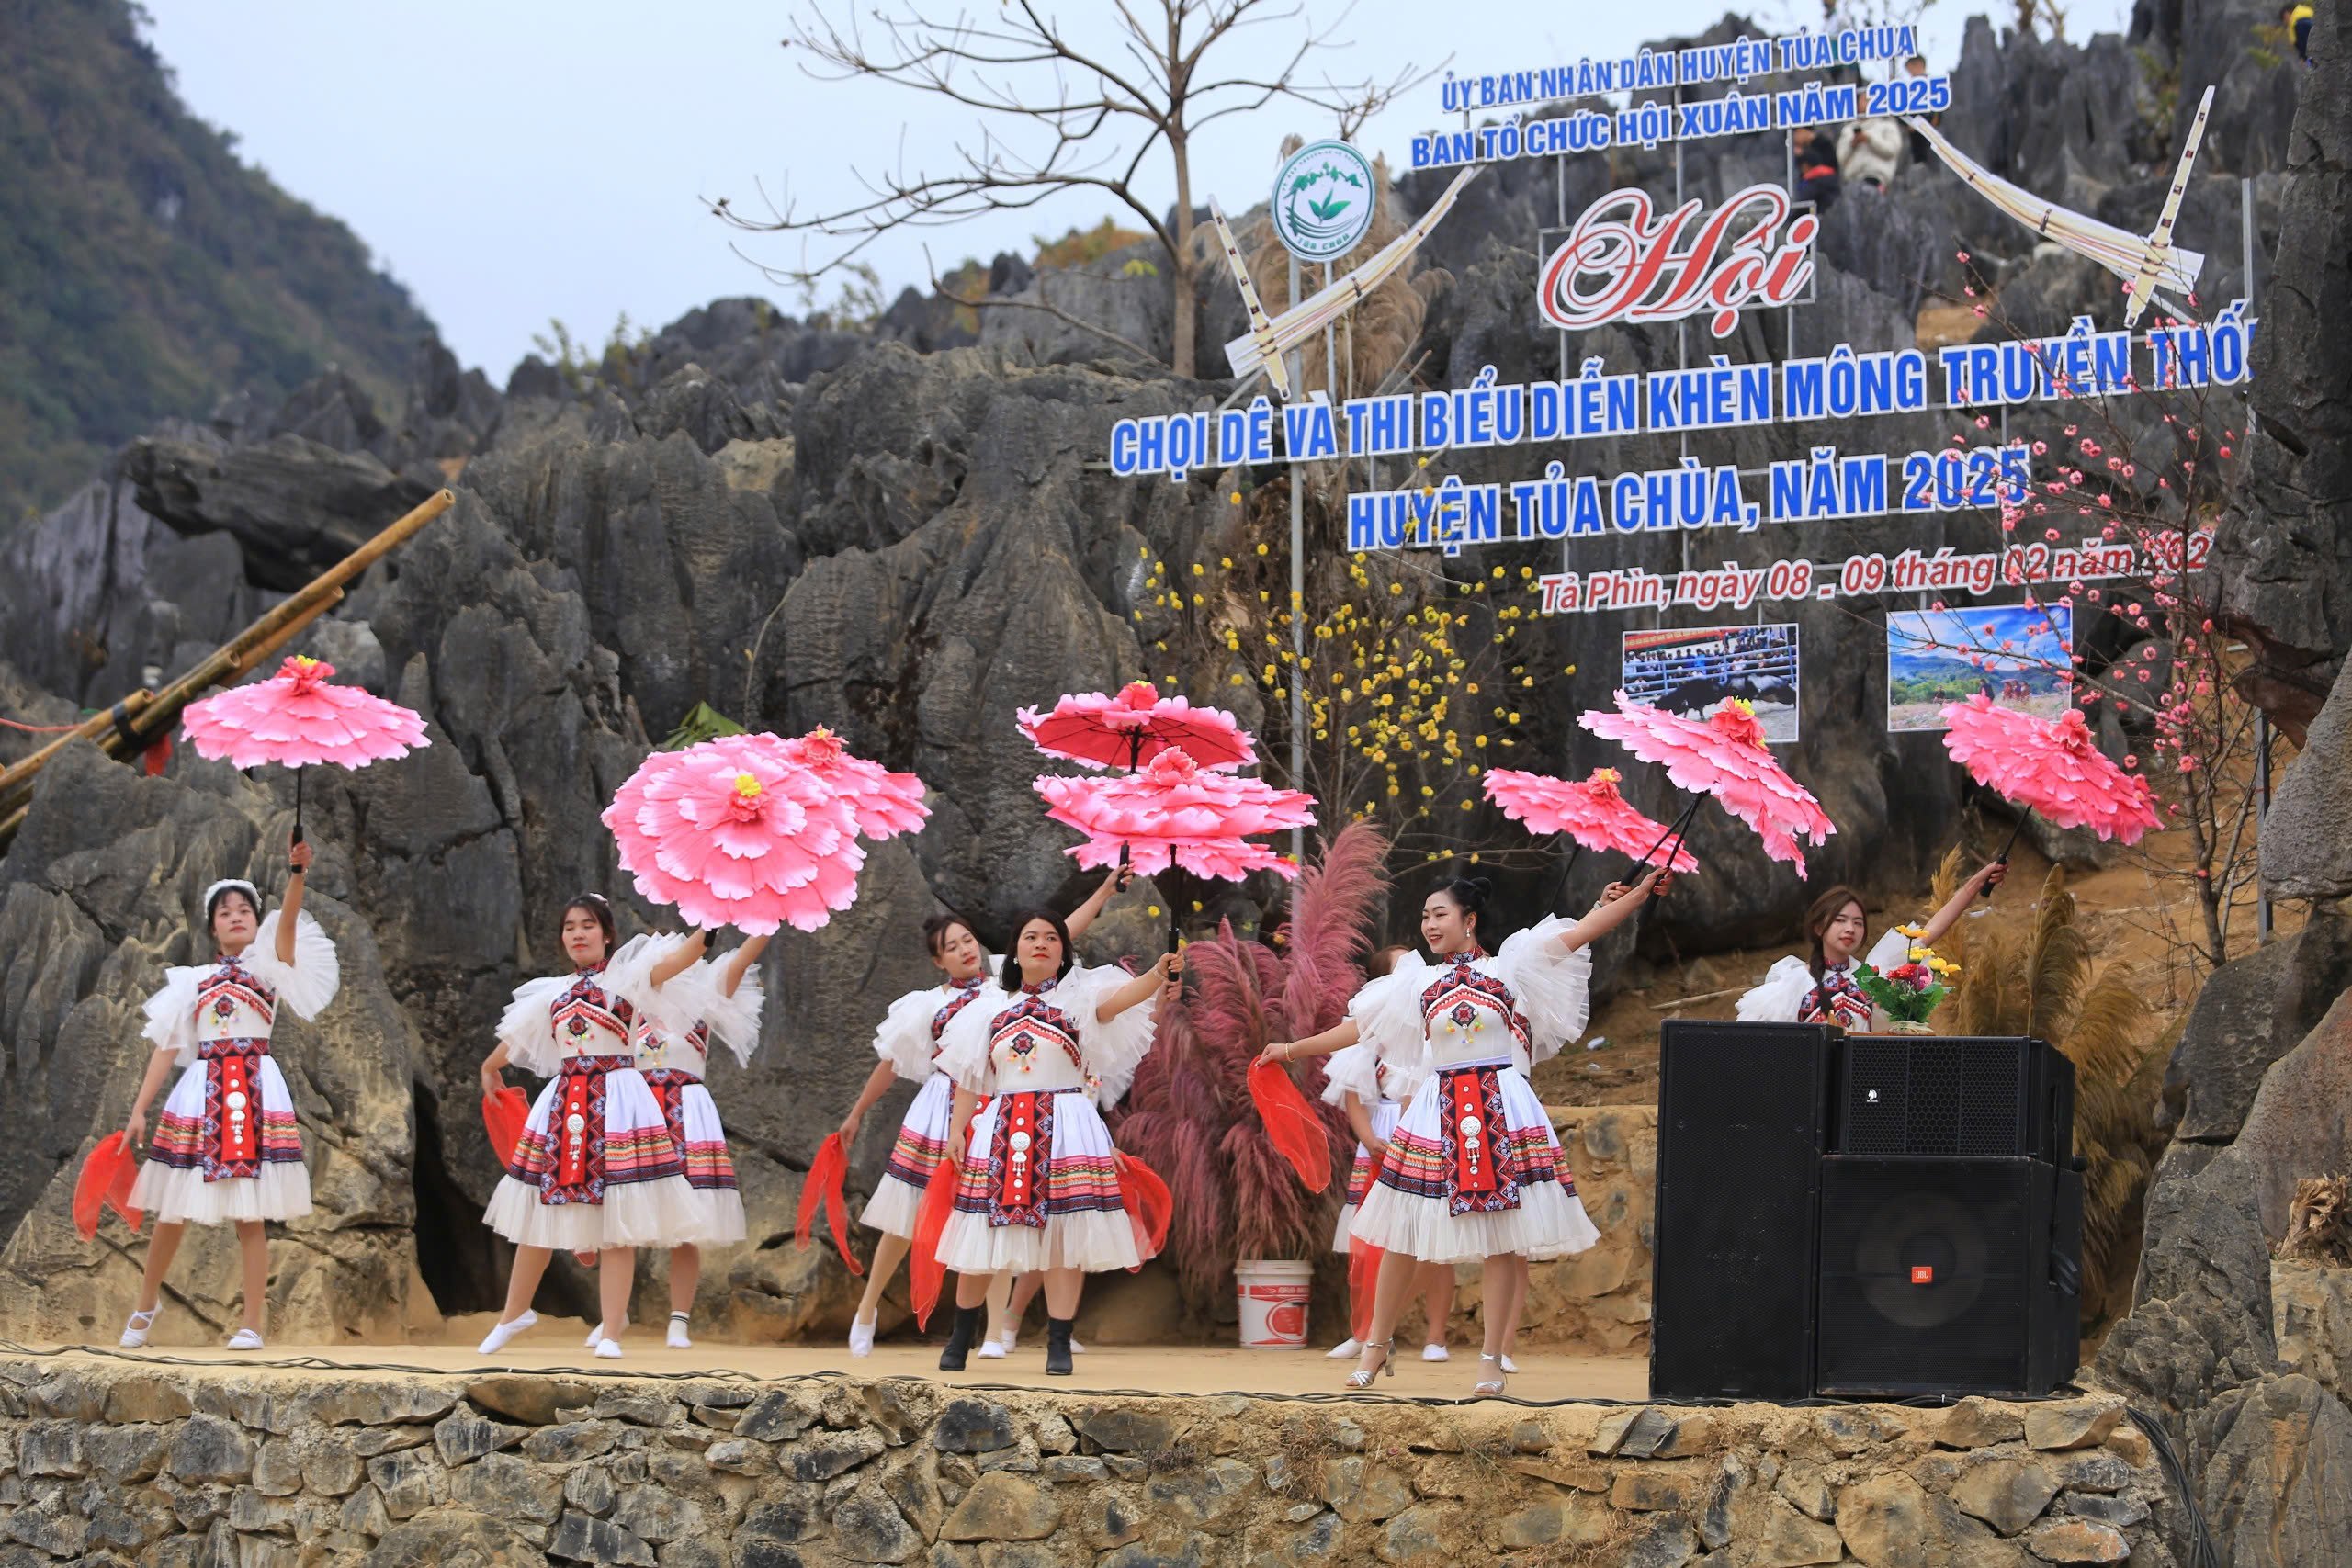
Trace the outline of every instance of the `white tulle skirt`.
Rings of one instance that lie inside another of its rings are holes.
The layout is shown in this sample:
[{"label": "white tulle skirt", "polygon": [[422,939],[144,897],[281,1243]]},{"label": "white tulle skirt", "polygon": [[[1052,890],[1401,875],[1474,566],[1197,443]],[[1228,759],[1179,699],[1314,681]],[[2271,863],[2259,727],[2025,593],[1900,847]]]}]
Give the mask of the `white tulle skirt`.
[{"label": "white tulle skirt", "polygon": [[934,1072],[924,1081],[904,1116],[876,1190],[861,1215],[862,1224],[911,1241],[922,1191],[944,1156],[952,1117],[954,1085],[945,1074]]},{"label": "white tulle skirt", "polygon": [[963,1273],[1030,1272],[1067,1267],[1094,1272],[1136,1268],[1141,1262],[1129,1217],[1120,1199],[1113,1141],[1090,1095],[1079,1089],[1051,1094],[1052,1137],[1037,1204],[1045,1218],[1042,1225],[992,1223],[992,1203],[1001,1172],[990,1169],[995,1127],[1009,1099],[997,1096],[972,1119],[968,1152],[959,1174],[955,1210],[945,1224],[937,1257],[945,1269]]},{"label": "white tulle skirt", "polygon": [[140,1165],[130,1202],[159,1224],[216,1224],[243,1221],[285,1220],[308,1214],[313,1209],[309,1175],[300,1158],[290,1094],[277,1063],[264,1055],[254,1059],[252,1077],[260,1092],[263,1150],[296,1157],[264,1158],[255,1176],[225,1177],[208,1181],[199,1165],[170,1163],[175,1159],[193,1160],[202,1140],[199,1129],[206,1113],[207,1064],[200,1060],[184,1071],[160,1110],[150,1156]]},{"label": "white tulle skirt", "polygon": [[1521,1069],[1509,1064],[1495,1064],[1505,1138],[1520,1176],[1516,1208],[1453,1214],[1444,1189],[1452,1145],[1443,1135],[1442,1073],[1432,1075],[1404,1110],[1391,1136],[1391,1150],[1354,1217],[1351,1235],[1390,1252],[1429,1262],[1458,1263],[1499,1254],[1515,1254],[1538,1260],[1582,1252],[1597,1243],[1600,1235],[1585,1213],[1543,1106]]},{"label": "white tulle skirt", "polygon": [[537,1179],[555,1156],[557,1109],[562,1100],[565,1078],[551,1080],[534,1105],[524,1136],[485,1209],[484,1224],[516,1245],[581,1252],[624,1247],[665,1247],[692,1238],[702,1220],[695,1193],[684,1176],[684,1160],[669,1132],[659,1101],[633,1066],[606,1073],[601,1132],[608,1153],[608,1171],[599,1195],[582,1201],[552,1201]]},{"label": "white tulle skirt", "polygon": [[[1355,1150],[1344,1201],[1336,1223],[1331,1247],[1334,1252],[1344,1255],[1350,1251],[1350,1242],[1353,1223],[1375,1175],[1369,1149],[1360,1143]],[[1389,1140],[1403,1109],[1396,1102],[1383,1099],[1373,1103],[1367,1111],[1373,1134],[1384,1142]]]}]

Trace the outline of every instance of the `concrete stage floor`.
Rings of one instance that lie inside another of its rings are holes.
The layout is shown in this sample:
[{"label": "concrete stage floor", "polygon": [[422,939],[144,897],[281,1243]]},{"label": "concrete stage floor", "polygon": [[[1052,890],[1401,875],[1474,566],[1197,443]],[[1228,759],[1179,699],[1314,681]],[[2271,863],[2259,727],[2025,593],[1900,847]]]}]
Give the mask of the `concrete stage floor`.
[{"label": "concrete stage floor", "polygon": [[[1043,1336],[1023,1340],[1010,1359],[972,1360],[963,1374],[939,1371],[936,1347],[915,1340],[884,1340],[868,1358],[853,1360],[842,1344],[739,1345],[703,1341],[691,1350],[669,1350],[655,1330],[631,1331],[621,1360],[597,1360],[583,1348],[584,1322],[546,1320],[491,1359],[476,1355],[473,1344],[304,1345],[274,1342],[260,1352],[232,1352],[219,1348],[153,1346],[142,1351],[47,1347],[28,1348],[113,1365],[144,1360],[254,1375],[293,1377],[557,1372],[592,1378],[698,1375],[759,1381],[831,1374],[859,1379],[921,1378],[949,1386],[1000,1386],[1099,1396],[1106,1393],[1356,1397],[1341,1384],[1351,1363],[1326,1359],[1319,1348],[1289,1353],[1202,1346],[1090,1347],[1068,1378],[1048,1378],[1043,1371]],[[1530,1403],[1639,1400],[1646,1395],[1646,1361],[1524,1351],[1513,1358],[1521,1370],[1509,1380],[1508,1397]],[[1469,1399],[1479,1371],[1475,1348],[1455,1348],[1448,1363],[1424,1363],[1418,1348],[1400,1347],[1396,1376],[1377,1379],[1370,1396],[1449,1402]]]}]

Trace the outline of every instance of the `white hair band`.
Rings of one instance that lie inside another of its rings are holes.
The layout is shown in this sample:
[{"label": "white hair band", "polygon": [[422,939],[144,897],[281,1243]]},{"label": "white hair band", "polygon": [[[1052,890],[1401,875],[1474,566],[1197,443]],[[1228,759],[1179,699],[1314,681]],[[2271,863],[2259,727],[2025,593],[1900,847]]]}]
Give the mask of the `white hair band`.
[{"label": "white hair band", "polygon": [[262,901],[257,888],[249,881],[238,878],[225,878],[211,884],[206,891],[203,901],[206,908],[210,909],[216,897],[225,891],[233,889],[243,891],[256,909]]}]

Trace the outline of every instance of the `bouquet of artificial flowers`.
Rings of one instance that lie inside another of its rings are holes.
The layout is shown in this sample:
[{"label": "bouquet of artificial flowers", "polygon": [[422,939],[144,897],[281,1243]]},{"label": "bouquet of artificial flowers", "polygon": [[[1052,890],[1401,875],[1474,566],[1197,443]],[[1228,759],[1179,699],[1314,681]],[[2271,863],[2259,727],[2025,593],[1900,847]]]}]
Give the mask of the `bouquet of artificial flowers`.
[{"label": "bouquet of artificial flowers", "polygon": [[1900,926],[1896,931],[1911,941],[1905,962],[1882,973],[1866,963],[1856,965],[1856,983],[1889,1018],[1898,1023],[1923,1027],[1951,989],[1950,981],[1961,973],[1961,966],[1940,957],[1932,949],[1919,944],[1926,933],[1920,927]]}]

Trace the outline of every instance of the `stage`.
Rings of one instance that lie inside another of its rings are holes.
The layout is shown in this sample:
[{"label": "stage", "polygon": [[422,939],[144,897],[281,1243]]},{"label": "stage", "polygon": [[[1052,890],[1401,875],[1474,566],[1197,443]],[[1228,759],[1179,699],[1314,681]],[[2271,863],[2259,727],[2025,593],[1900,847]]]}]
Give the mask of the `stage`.
[{"label": "stage", "polygon": [[[156,1364],[199,1377],[478,1377],[496,1373],[539,1373],[572,1379],[710,1378],[757,1384],[837,1375],[855,1380],[919,1379],[949,1388],[1014,1389],[1044,1394],[1241,1395],[1255,1397],[1396,1398],[1439,1403],[1469,1401],[1480,1371],[1475,1348],[1456,1348],[1446,1363],[1423,1362],[1418,1346],[1399,1348],[1396,1371],[1362,1395],[1342,1386],[1352,1362],[1326,1359],[1321,1347],[1301,1351],[1255,1351],[1208,1346],[1090,1347],[1066,1379],[1045,1374],[1043,1334],[1023,1340],[1011,1358],[986,1360],[975,1355],[962,1374],[940,1371],[937,1347],[913,1339],[882,1341],[869,1357],[854,1360],[841,1343],[740,1345],[706,1341],[686,1351],[667,1348],[658,1329],[633,1329],[623,1340],[622,1359],[598,1360],[584,1348],[585,1322],[548,1319],[491,1358],[478,1356],[472,1344],[331,1345],[271,1344],[262,1352],[234,1352],[215,1347],[156,1347],[135,1352],[107,1348],[26,1347],[45,1359],[85,1366]],[[1531,1351],[1513,1358],[1521,1370],[1509,1380],[1508,1398],[1534,1404],[1640,1401],[1646,1393],[1646,1362],[1641,1359],[1577,1357]]]}]

